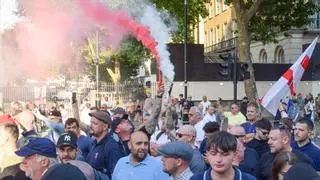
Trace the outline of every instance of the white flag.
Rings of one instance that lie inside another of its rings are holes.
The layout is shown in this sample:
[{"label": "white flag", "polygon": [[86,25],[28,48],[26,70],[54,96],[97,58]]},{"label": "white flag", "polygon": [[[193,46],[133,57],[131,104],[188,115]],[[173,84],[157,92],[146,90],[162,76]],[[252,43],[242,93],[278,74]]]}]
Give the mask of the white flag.
[{"label": "white flag", "polygon": [[318,37],[316,37],[313,41],[308,47],[301,55],[298,59],[281,77],[270,89],[263,97],[261,100],[260,104],[264,107],[272,114],[275,116],[277,112],[280,101],[282,99],[283,99],[290,91],[291,95],[295,92],[295,90],[303,75],[303,74],[308,67],[310,63],[310,60],[318,39]]}]

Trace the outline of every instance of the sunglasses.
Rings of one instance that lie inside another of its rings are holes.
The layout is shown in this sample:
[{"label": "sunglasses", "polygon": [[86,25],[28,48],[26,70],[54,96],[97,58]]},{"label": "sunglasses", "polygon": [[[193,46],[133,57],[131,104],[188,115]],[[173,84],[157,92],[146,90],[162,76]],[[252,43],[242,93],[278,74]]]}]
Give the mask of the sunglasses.
[{"label": "sunglasses", "polygon": [[263,135],[265,136],[269,134],[269,132],[264,132],[260,130]]}]

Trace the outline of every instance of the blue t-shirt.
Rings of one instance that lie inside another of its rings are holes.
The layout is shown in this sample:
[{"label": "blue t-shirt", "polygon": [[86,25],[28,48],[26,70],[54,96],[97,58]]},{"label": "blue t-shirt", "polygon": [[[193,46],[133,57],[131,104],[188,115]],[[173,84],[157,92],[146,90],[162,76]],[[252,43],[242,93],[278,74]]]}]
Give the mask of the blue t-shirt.
[{"label": "blue t-shirt", "polygon": [[252,124],[248,122],[246,122],[240,125],[244,128],[244,129],[246,133],[247,134],[251,133],[255,133],[256,131],[256,127],[255,123]]},{"label": "blue t-shirt", "polygon": [[85,159],[90,151],[91,147],[93,143],[93,141],[90,137],[82,135],[80,135],[79,139],[78,137],[77,145],[80,150],[81,150],[82,154],[82,155]]},{"label": "blue t-shirt", "polygon": [[131,154],[128,156],[124,157],[119,160],[115,168],[112,176],[112,180],[170,180],[169,175],[164,172],[163,173],[163,169],[161,161],[148,155],[146,157],[144,160],[137,164],[132,164],[131,159],[130,161]]}]

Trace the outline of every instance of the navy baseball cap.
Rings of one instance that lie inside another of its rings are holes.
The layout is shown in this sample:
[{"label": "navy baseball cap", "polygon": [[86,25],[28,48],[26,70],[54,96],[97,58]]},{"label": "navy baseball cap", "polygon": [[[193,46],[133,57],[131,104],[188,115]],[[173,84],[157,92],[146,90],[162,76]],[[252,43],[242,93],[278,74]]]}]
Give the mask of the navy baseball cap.
[{"label": "navy baseball cap", "polygon": [[57,164],[49,168],[42,177],[41,180],[70,180],[74,179],[79,180],[87,180],[87,179],[83,172],[77,167],[71,164],[67,163],[65,164]]},{"label": "navy baseball cap", "polygon": [[57,156],[55,144],[50,140],[46,138],[34,138],[25,146],[23,147],[19,150],[15,152],[18,156],[24,157],[29,156],[35,154],[37,154],[48,157],[56,158]]},{"label": "navy baseball cap", "polygon": [[173,141],[175,142],[170,142],[163,145],[156,149],[157,152],[161,155],[165,157],[180,158],[185,160],[188,162],[190,162],[192,158],[194,150],[192,149],[191,145],[188,144],[180,141]]},{"label": "navy baseball cap", "polygon": [[126,114],[126,112],[123,108],[119,107],[118,107],[114,110],[114,114]]},{"label": "navy baseball cap", "polygon": [[60,148],[64,146],[70,146],[74,148],[77,148],[77,137],[74,133],[70,132],[66,133],[64,133],[59,136],[57,143],[57,147]]}]

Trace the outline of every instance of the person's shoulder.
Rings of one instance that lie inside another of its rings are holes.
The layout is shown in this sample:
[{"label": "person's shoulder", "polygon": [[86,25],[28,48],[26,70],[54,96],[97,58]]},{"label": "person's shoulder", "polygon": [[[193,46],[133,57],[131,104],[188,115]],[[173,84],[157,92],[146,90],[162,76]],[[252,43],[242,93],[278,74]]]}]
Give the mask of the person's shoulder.
[{"label": "person's shoulder", "polygon": [[125,163],[129,162],[129,156],[125,156],[125,157],[120,158],[117,163],[117,164],[122,165],[127,164]]},{"label": "person's shoulder", "polygon": [[256,177],[253,176],[247,173],[242,172],[242,179],[245,180],[256,180]]},{"label": "person's shoulder", "polygon": [[204,179],[203,175],[204,177],[204,173],[197,173],[193,175],[189,180],[203,180]]},{"label": "person's shoulder", "polygon": [[269,152],[264,153],[261,158],[260,161],[266,160],[272,158],[274,158],[275,155],[269,151]]}]

